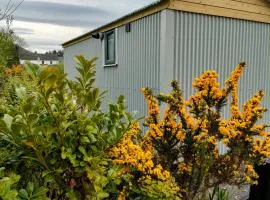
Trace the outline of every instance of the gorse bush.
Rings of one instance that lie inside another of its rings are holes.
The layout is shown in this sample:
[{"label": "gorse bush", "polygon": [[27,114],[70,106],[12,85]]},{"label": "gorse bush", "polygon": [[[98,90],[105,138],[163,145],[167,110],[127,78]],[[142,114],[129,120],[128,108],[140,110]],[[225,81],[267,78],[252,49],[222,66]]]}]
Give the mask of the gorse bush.
[{"label": "gorse bush", "polygon": [[[228,193],[218,188],[225,184],[240,186],[247,183],[256,183],[257,175],[253,169],[254,165],[261,164],[270,152],[269,139],[265,124],[257,124],[258,120],[262,118],[266,109],[260,106],[264,92],[259,91],[240,109],[238,103],[237,91],[239,78],[244,69],[245,63],[239,64],[221,89],[217,81],[218,75],[212,71],[207,71],[194,81],[193,86],[198,90],[188,101],[184,100],[177,82],[172,81],[172,93],[153,96],[151,89],[143,89],[148,107],[148,115],[144,122],[148,128],[146,134],[141,131],[140,123],[131,116],[126,110],[123,96],[119,97],[117,103],[108,105],[107,111],[101,108],[104,96],[95,85],[95,59],[88,60],[81,56],[76,57],[78,75],[75,80],[69,80],[60,68],[48,67],[41,69],[34,65],[29,65],[22,68],[14,67],[4,74],[4,89],[0,94],[0,156],[0,164],[7,169],[6,173],[12,172],[18,174],[16,180],[10,183],[9,191],[19,199],[49,199],[62,200],[69,199],[73,200],[83,199],[182,199],[186,200],[201,199],[228,199]],[[221,112],[224,106],[230,102],[231,117],[223,120]],[[221,154],[219,147],[220,142],[227,146],[228,151]],[[168,106],[161,112],[159,106],[160,101]],[[0,195],[5,194],[0,188]]]},{"label": "gorse bush", "polygon": [[23,71],[23,67],[20,65],[14,65],[10,68],[6,68],[4,71],[5,74],[7,75],[16,76],[21,75]]},{"label": "gorse bush", "polygon": [[[237,87],[240,76],[245,67],[245,63],[241,63],[235,69],[225,83],[222,89],[217,81],[218,76],[216,72],[212,71],[207,71],[193,81],[193,85],[196,89],[197,93],[190,97],[188,101],[184,100],[180,89],[176,81],[172,82],[172,91],[169,95],[162,94],[155,97],[150,89],[143,90],[148,106],[148,116],[146,119],[146,126],[150,129],[141,137],[139,128],[136,124],[129,130],[121,141],[108,152],[114,163],[123,166],[127,172],[133,175],[133,183],[140,188],[145,188],[149,183],[154,182],[158,185],[157,181],[161,181],[162,184],[168,183],[170,189],[166,190],[171,192],[168,196],[173,195],[172,199],[179,197],[189,200],[194,199],[206,198],[210,190],[224,184],[239,186],[245,183],[255,183],[258,177],[252,166],[260,164],[270,155],[269,133],[266,132],[266,124],[261,124],[257,125],[256,122],[262,118],[266,109],[260,106],[263,96],[263,92],[259,91],[240,109],[238,103]],[[223,119],[221,113],[222,109],[227,102],[231,102],[230,107],[231,114],[229,119]],[[136,186],[123,189],[124,196],[128,196],[134,193]],[[163,116],[159,108],[159,101],[168,104]],[[225,154],[219,151],[219,143],[223,143],[229,149]]]}]

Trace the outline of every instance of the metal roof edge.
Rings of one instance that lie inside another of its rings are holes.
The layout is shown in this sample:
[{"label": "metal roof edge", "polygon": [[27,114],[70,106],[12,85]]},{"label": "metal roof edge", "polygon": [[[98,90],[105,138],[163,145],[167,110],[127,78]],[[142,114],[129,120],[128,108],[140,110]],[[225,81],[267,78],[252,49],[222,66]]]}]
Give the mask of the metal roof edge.
[{"label": "metal roof edge", "polygon": [[[107,27],[122,21],[129,17],[131,17],[140,14],[140,13],[156,7],[156,6],[161,5],[164,3],[170,2],[170,0],[157,0],[151,4],[143,7],[132,12],[117,19],[110,22],[95,29],[91,31],[79,36],[72,39],[68,41],[63,43],[62,46],[64,48],[73,44],[75,44],[88,39],[91,38],[91,34],[92,34],[101,30]],[[151,14],[145,15],[147,16],[152,14],[154,13],[149,13]],[[159,10],[155,11],[157,12],[161,10]],[[165,8],[161,9],[162,10],[167,8]],[[168,6],[169,8],[169,3]],[[119,26],[114,26],[117,27]]]}]

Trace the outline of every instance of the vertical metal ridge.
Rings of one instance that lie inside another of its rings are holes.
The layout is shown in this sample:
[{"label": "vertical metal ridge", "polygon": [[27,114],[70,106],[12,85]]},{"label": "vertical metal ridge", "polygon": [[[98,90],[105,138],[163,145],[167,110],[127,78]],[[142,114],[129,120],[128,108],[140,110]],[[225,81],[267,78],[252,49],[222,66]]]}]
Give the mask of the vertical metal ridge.
[{"label": "vertical metal ridge", "polygon": [[[191,82],[202,73],[207,70],[215,70],[220,74],[219,81],[222,85],[238,63],[244,61],[248,62],[248,67],[240,81],[239,94],[240,104],[246,102],[258,89],[264,89],[266,94],[263,104],[270,109],[270,86],[269,82],[270,68],[270,24],[206,15],[178,11],[166,10],[174,15],[172,22],[174,26],[174,43],[171,48],[173,48],[173,65],[174,78],[178,80],[180,84],[186,99],[195,92]],[[127,33],[124,26],[118,27],[118,67],[110,67],[104,68],[102,65],[102,56],[103,52],[102,45],[100,40],[90,39],[71,46],[64,49],[64,60],[65,70],[69,73],[71,77],[75,77],[75,63],[73,59],[76,54],[84,54],[89,58],[95,56],[100,58],[97,62],[97,85],[103,90],[108,90],[107,98],[114,100],[121,94],[125,95],[127,101],[127,105],[130,111],[138,110],[141,115],[146,114],[147,110],[144,98],[140,91],[141,87],[151,87],[156,94],[160,89],[160,68],[165,66],[160,66],[161,13],[159,12],[131,23],[131,32]],[[263,120],[266,123],[270,121],[270,112],[267,112]],[[229,109],[224,109],[224,117],[229,117]]]},{"label": "vertical metal ridge", "polygon": [[[175,43],[174,47],[175,57],[175,78],[180,82],[183,89],[185,98],[187,98],[195,92],[192,86],[192,81],[203,72],[207,70],[216,70],[220,75],[219,80],[222,85],[238,63],[244,61],[248,61],[248,67],[245,71],[243,76],[240,81],[239,95],[241,104],[248,100],[257,90],[264,89],[266,93],[266,98],[264,102],[269,102],[270,90],[269,81],[270,55],[269,57],[270,47],[270,25],[268,24],[213,16],[205,15],[176,11],[170,11],[175,13],[176,28],[175,31]],[[270,114],[267,112],[263,120],[270,121]],[[229,114],[226,110],[225,117],[228,117]]]},{"label": "vertical metal ridge", "polygon": [[68,72],[70,77],[74,77],[76,75],[74,57],[79,54],[83,54],[89,58],[96,56],[100,58],[97,62],[97,73],[96,80],[97,86],[104,90],[108,91],[106,95],[108,102],[113,101],[120,95],[124,95],[126,98],[126,105],[130,111],[138,110],[141,116],[147,114],[147,109],[143,95],[141,93],[141,87],[147,87],[152,88],[155,93],[159,92],[160,66],[160,37],[161,16],[160,12],[137,20],[131,23],[131,32],[125,32],[125,26],[122,26],[117,29],[117,40],[118,50],[117,54],[118,58],[118,67],[108,67],[104,68],[102,60],[103,50],[101,40],[90,39],[63,49],[65,53],[64,63],[66,72]]},{"label": "vertical metal ridge", "polygon": [[146,114],[147,112],[145,101],[141,92],[141,87],[149,87],[153,89],[155,93],[159,90],[159,73],[160,67],[158,62],[159,58],[160,22],[160,13],[156,13],[131,23],[131,32],[125,32],[125,26],[118,27],[118,50],[119,62],[117,67],[111,68],[107,68],[99,67],[100,72],[98,78],[100,83],[106,83],[108,90],[113,91],[108,98],[115,100],[114,99],[121,94],[125,95],[128,108],[131,111],[137,110],[141,116]]},{"label": "vertical metal ridge", "polygon": [[[175,52],[175,77],[181,84],[184,93],[184,97],[187,98],[195,92],[192,86],[192,81],[202,73],[207,70],[215,70],[220,74],[219,81],[222,87],[225,80],[231,73],[239,62],[245,61],[249,64],[240,81],[239,90],[239,95],[240,105],[246,102],[254,93],[260,89],[264,89],[266,95],[263,104],[270,109],[270,86],[269,82],[270,68],[270,25],[268,24],[228,18],[197,14],[178,11],[170,11],[174,12],[176,24],[174,52]],[[270,120],[270,112],[267,112],[261,121],[268,124]],[[225,108],[223,117],[229,117],[229,109]],[[220,145],[221,152],[225,151],[224,146]]]}]

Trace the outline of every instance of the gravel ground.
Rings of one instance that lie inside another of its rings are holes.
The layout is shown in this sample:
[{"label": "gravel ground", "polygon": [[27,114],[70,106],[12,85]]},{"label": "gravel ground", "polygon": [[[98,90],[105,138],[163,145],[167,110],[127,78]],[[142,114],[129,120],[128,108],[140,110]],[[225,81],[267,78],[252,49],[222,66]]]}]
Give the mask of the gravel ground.
[{"label": "gravel ground", "polygon": [[241,188],[228,186],[225,186],[223,187],[225,190],[226,188],[229,193],[229,199],[232,200],[247,200],[249,196],[249,190],[250,186],[248,185],[246,186],[245,186]]}]

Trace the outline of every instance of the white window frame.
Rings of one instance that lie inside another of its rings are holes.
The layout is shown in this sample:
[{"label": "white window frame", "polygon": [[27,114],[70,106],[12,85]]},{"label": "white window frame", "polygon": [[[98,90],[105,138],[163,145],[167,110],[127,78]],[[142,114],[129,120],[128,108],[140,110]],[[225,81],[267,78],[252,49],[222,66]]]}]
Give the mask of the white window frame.
[{"label": "white window frame", "polygon": [[106,41],[106,37],[105,36],[102,42],[102,56],[103,66],[106,67],[113,67],[118,66],[118,28],[114,28],[114,29],[109,30],[104,33],[104,37],[105,35],[105,33],[114,30],[115,36],[115,63],[111,64],[106,64],[105,59],[106,59],[106,55],[105,51],[107,50],[105,48],[106,44],[105,46]]}]

